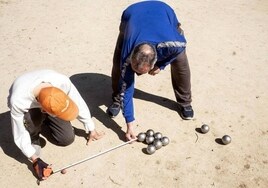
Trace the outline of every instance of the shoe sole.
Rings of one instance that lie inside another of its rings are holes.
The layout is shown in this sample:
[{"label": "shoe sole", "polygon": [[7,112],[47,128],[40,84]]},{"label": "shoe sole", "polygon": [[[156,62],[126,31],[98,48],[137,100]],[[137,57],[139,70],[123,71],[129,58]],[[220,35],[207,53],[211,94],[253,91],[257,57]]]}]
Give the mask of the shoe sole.
[{"label": "shoe sole", "polygon": [[188,117],[186,118],[181,116],[182,119],[185,120],[192,120],[194,118],[192,117]]},{"label": "shoe sole", "polygon": [[184,117],[182,113],[180,111],[179,113],[180,117],[184,120],[192,120],[194,118],[192,117]]},{"label": "shoe sole", "polygon": [[110,118],[115,118],[119,113],[116,115],[111,115],[111,114],[108,110],[108,108],[106,112],[107,114]]}]

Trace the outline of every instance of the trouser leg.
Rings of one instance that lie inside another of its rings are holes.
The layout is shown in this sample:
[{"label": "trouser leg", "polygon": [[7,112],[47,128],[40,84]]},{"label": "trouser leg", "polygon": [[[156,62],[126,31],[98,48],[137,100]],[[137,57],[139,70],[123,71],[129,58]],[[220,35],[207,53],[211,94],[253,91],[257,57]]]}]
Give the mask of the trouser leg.
[{"label": "trouser leg", "polygon": [[27,112],[24,115],[24,125],[26,129],[29,133],[31,138],[32,143],[35,144],[40,144],[39,141],[39,136],[40,134],[43,121],[45,118],[45,114],[43,114],[39,108],[34,108],[32,109],[31,109]]},{"label": "trouser leg", "polygon": [[42,130],[42,126],[44,119],[45,121],[45,125],[49,130],[53,138],[54,139],[55,139],[57,144],[62,146],[66,146],[70,144],[74,141],[75,136],[73,128],[70,122],[69,121],[65,121],[55,117],[52,117],[48,115],[41,112],[41,109],[37,108],[30,109],[30,110],[24,114],[24,124],[26,129],[29,133],[31,138],[32,143],[35,144],[39,145],[39,136]]},{"label": "trouser leg", "polygon": [[107,112],[109,115],[109,116],[113,117],[117,116],[120,111],[120,98],[119,83],[121,71],[120,70],[121,54],[122,46],[124,38],[123,32],[121,32],[121,24],[120,27],[120,32],[118,36],[114,52],[113,59],[113,64],[111,76],[112,78],[112,91],[113,89],[112,97],[113,103],[108,107]]},{"label": "trouser leg", "polygon": [[71,124],[71,122],[62,120],[56,117],[53,117],[48,115],[45,121],[45,125],[43,126],[48,126],[48,127],[53,138],[56,142],[57,145],[64,146],[70,145],[74,140],[75,139],[75,135],[74,130]]},{"label": "trouser leg", "polygon": [[112,88],[113,92],[112,97],[114,102],[120,102],[119,95],[119,87],[120,71],[121,53],[124,36],[122,31],[121,30],[118,36],[115,48],[113,57],[113,61],[112,74],[111,73],[112,79]]},{"label": "trouser leg", "polygon": [[179,105],[184,107],[190,105],[192,101],[191,94],[191,76],[190,69],[187,57],[185,50],[183,52],[179,54],[176,58],[171,64],[171,72],[172,84],[176,99]]}]

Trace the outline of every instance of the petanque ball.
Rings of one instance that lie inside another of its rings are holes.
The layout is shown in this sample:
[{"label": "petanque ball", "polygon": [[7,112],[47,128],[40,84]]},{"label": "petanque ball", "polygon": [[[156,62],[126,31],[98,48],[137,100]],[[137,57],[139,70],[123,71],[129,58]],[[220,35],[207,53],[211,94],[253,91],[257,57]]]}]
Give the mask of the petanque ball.
[{"label": "petanque ball", "polygon": [[154,136],[154,131],[152,129],[148,129],[146,132],[146,135],[149,136]]},{"label": "petanque ball", "polygon": [[66,169],[62,169],[61,172],[62,174],[66,174],[67,172],[67,170]]},{"label": "petanque ball", "polygon": [[161,139],[162,138],[162,134],[160,132],[156,132],[155,134],[154,132],[154,138],[157,139]]},{"label": "petanque ball", "polygon": [[142,132],[143,133],[139,133],[137,137],[139,142],[141,142],[145,141],[146,137],[146,134]]},{"label": "petanque ball", "polygon": [[146,143],[149,144],[153,143],[154,139],[154,137],[152,136],[147,136],[146,139]]},{"label": "petanque ball", "polygon": [[152,154],[155,153],[156,149],[157,148],[153,145],[151,144],[147,146],[146,150],[148,154]]},{"label": "petanque ball", "polygon": [[165,146],[169,144],[169,142],[170,142],[168,137],[165,136],[161,138],[162,145]]},{"label": "petanque ball", "polygon": [[222,138],[222,143],[226,145],[230,143],[231,143],[231,137],[228,135],[224,135]]},{"label": "petanque ball", "polygon": [[157,139],[155,139],[153,143],[154,147],[155,145],[156,150],[160,149],[162,147],[162,143],[161,140]]},{"label": "petanque ball", "polygon": [[206,133],[209,132],[210,129],[208,125],[207,124],[203,124],[201,127],[201,131],[202,133]]}]

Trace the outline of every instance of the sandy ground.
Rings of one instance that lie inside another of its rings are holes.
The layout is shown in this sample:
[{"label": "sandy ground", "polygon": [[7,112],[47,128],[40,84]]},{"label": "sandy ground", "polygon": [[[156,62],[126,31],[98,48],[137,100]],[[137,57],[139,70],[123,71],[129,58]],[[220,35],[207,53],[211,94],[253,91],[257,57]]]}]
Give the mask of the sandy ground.
[{"label": "sandy ground", "polygon": [[[67,175],[56,173],[47,180],[42,182],[39,187],[189,187],[234,187],[243,188],[268,187],[268,123],[267,112],[268,98],[267,94],[268,68],[268,0],[238,0],[234,1],[190,0],[172,1],[168,2],[175,10],[183,26],[188,42],[187,50],[192,73],[193,106],[195,111],[195,119],[191,121],[182,121],[175,109],[174,97],[171,85],[169,67],[156,76],[145,75],[138,78],[136,83],[135,108],[138,125],[134,128],[137,133],[151,129],[161,132],[170,138],[171,142],[168,146],[162,148],[152,155],[145,154],[146,145],[138,142],[120,148],[68,169]],[[106,133],[104,138],[87,146],[82,124],[77,121],[73,122],[77,135],[74,143],[67,147],[58,147],[47,141],[42,151],[42,159],[53,164],[54,171],[123,143],[123,136],[126,129],[122,115],[112,120],[104,113],[110,102],[111,85],[110,76],[112,57],[122,10],[135,1],[131,0],[124,1],[48,0],[44,1],[30,0],[0,0],[0,68],[1,72],[0,91],[0,187],[38,187],[31,170],[31,165],[14,144],[12,137],[9,114],[9,110],[6,105],[6,99],[10,85],[16,77],[28,71],[45,68],[54,69],[71,77],[89,106],[97,129]],[[217,141],[225,134],[232,136],[232,144],[222,145]],[[210,132],[206,134],[199,133],[198,129],[204,122],[210,126]]]}]

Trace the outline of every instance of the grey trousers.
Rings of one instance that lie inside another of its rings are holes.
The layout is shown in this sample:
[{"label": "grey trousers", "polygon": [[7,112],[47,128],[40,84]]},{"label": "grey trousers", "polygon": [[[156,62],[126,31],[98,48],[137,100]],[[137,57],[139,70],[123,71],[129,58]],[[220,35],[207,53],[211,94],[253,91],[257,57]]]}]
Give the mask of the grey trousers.
[{"label": "grey trousers", "polygon": [[[184,107],[190,105],[192,101],[191,90],[191,76],[190,69],[185,49],[183,52],[178,55],[177,55],[176,59],[171,62],[171,76],[173,89],[175,94],[176,100],[179,105]],[[112,76],[112,85],[113,93],[112,97],[114,102],[119,102],[119,90],[120,68],[120,59],[122,46],[124,38],[123,32],[120,32],[118,36],[113,58],[113,64],[111,76]]]},{"label": "grey trousers", "polygon": [[31,140],[33,144],[38,144],[39,140],[39,136],[45,125],[45,130],[49,130],[49,132],[56,143],[57,145],[64,146],[70,145],[74,140],[75,136],[73,128],[70,122],[69,121],[65,121],[55,117],[49,116],[48,114],[42,113],[40,109],[38,108],[33,108],[28,111],[28,112],[24,114],[24,124],[26,129],[29,133],[31,137]]}]

